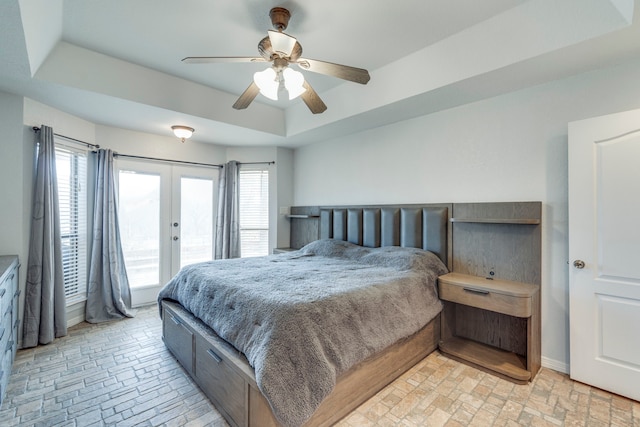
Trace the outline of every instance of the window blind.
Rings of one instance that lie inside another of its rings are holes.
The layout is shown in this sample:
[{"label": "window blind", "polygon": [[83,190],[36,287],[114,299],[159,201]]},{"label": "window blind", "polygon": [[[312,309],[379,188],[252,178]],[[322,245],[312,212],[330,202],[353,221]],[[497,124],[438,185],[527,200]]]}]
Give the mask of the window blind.
[{"label": "window blind", "polygon": [[56,142],[56,165],[60,218],[65,294],[67,301],[67,305],[86,299],[87,232],[87,152],[77,148],[65,146]]},{"label": "window blind", "polygon": [[241,244],[241,257],[250,257],[268,255],[269,251],[269,171],[266,169],[249,169],[245,170],[240,170],[239,197],[240,234]]}]

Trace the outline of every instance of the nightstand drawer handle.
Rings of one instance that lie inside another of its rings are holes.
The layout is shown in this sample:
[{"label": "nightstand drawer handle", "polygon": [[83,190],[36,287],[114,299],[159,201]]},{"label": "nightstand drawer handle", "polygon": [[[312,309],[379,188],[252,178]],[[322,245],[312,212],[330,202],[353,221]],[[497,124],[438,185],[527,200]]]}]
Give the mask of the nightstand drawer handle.
[{"label": "nightstand drawer handle", "polygon": [[491,292],[485,290],[470,288],[465,287],[462,289],[466,292],[467,292],[480,295],[487,295]]}]

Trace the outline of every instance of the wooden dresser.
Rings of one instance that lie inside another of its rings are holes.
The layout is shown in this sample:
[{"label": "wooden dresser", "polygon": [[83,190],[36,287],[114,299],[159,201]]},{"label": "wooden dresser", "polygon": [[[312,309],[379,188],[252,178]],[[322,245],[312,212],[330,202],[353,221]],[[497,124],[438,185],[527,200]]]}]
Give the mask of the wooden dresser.
[{"label": "wooden dresser", "polygon": [[18,302],[20,292],[18,286],[18,276],[19,264],[17,256],[0,256],[0,364],[0,405],[5,395],[17,349],[18,337],[18,330],[20,322],[18,318]]}]

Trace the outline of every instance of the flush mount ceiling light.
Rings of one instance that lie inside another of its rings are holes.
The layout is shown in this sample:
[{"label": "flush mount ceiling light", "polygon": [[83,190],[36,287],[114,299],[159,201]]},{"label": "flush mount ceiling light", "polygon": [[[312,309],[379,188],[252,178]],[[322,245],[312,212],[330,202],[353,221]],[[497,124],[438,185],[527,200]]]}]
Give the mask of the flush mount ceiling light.
[{"label": "flush mount ceiling light", "polygon": [[300,96],[312,113],[316,114],[324,112],[327,108],[323,101],[305,79],[302,73],[288,67],[293,64],[303,70],[331,76],[361,84],[366,84],[370,78],[368,71],[364,69],[301,57],[302,53],[302,47],[296,38],[282,32],[287,28],[291,15],[287,9],[280,7],[273,7],[269,14],[274,30],[267,30],[268,35],[258,43],[259,57],[186,57],[181,61],[192,64],[209,63],[268,62],[273,64],[270,68],[254,74],[253,81],[232,107],[236,109],[246,109],[259,93],[273,100],[277,100],[279,90],[287,91],[290,100]]},{"label": "flush mount ceiling light", "polygon": [[194,131],[194,129],[187,126],[175,125],[171,127],[176,137],[180,138],[184,144],[185,140],[191,137]]}]

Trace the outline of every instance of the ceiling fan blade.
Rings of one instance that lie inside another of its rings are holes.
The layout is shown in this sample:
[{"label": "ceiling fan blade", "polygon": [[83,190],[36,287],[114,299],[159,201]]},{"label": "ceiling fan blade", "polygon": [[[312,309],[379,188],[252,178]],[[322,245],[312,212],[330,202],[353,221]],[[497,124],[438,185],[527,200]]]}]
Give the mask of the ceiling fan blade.
[{"label": "ceiling fan blade", "polygon": [[362,84],[366,84],[370,80],[370,76],[367,70],[359,68],[322,61],[304,58],[300,58],[297,62],[299,66],[306,70],[318,73],[336,77],[346,80]]},{"label": "ceiling fan blade", "polygon": [[313,114],[318,114],[324,112],[327,108],[327,107],[322,100],[315,91],[308,83],[304,80],[303,87],[307,90],[300,95],[300,96]]},{"label": "ceiling fan blade", "polygon": [[247,108],[255,98],[260,91],[259,87],[252,81],[248,88],[244,91],[238,99],[233,105],[233,108],[238,110]]},{"label": "ceiling fan blade", "polygon": [[290,57],[293,50],[297,42],[296,38],[293,37],[281,32],[270,30],[268,30],[268,35],[271,42],[272,48],[274,52],[280,53],[285,57]]},{"label": "ceiling fan blade", "polygon": [[181,61],[185,63],[193,64],[206,63],[232,63],[255,62],[266,62],[265,58],[257,57],[184,57]]}]

